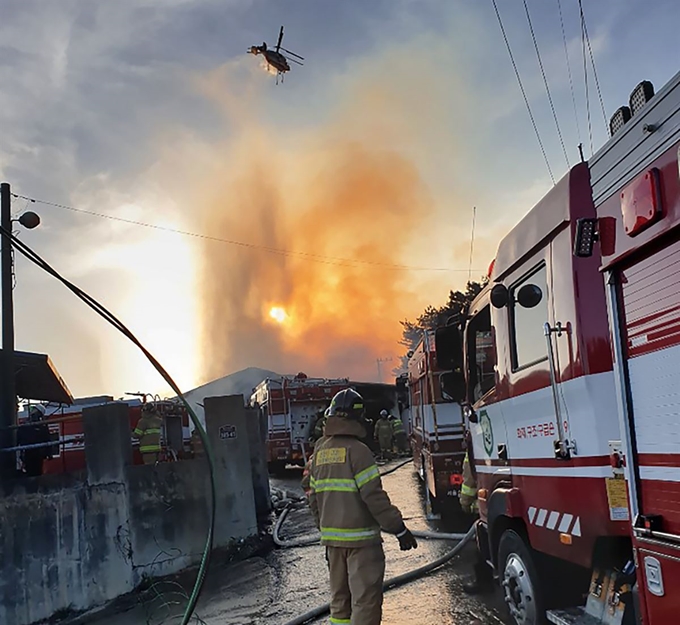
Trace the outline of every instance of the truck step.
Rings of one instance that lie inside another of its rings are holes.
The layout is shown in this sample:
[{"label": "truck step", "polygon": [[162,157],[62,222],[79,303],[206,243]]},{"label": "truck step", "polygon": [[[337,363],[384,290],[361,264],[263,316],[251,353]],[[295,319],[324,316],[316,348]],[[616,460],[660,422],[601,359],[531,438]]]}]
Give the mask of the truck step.
[{"label": "truck step", "polygon": [[557,625],[602,625],[602,621],[585,613],[584,609],[580,607],[565,609],[547,611],[546,616],[548,621]]}]

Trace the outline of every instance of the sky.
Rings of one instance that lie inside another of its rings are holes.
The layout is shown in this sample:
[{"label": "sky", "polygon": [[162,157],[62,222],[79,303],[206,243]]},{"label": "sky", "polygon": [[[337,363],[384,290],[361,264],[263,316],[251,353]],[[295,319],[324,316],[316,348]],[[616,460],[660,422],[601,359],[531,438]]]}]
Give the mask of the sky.
[{"label": "sky", "polygon": [[[114,3],[79,0],[4,0],[0,36],[0,175],[17,194],[159,227],[151,228],[15,198],[14,214],[30,209],[41,214],[41,227],[19,236],[64,275],[111,309],[162,362],[184,389],[248,366],[319,375],[377,378],[377,360],[398,360],[400,319],[416,317],[427,304],[443,304],[449,290],[485,273],[501,237],[551,188],[552,181],[537,143],[490,0],[342,0],[118,0]],[[42,271],[17,257],[15,297],[16,349],[48,353],[75,396],[165,390],[164,384],[131,344]],[[672,0],[582,0],[607,119],[641,79],[648,79],[659,89],[678,71],[680,5]],[[587,121],[577,0],[527,0],[570,165],[578,162],[577,144],[583,143],[586,158],[592,153]],[[555,179],[569,170],[546,95],[522,1],[498,0],[498,6]],[[273,46],[281,24],[285,24],[284,46],[306,58],[278,84],[245,49],[264,40]],[[589,66],[592,145],[596,151],[607,139],[605,120]],[[561,6],[571,71],[569,78],[559,14]],[[163,228],[183,230],[233,243],[176,234]],[[470,240],[473,205],[477,214],[471,266]]]}]

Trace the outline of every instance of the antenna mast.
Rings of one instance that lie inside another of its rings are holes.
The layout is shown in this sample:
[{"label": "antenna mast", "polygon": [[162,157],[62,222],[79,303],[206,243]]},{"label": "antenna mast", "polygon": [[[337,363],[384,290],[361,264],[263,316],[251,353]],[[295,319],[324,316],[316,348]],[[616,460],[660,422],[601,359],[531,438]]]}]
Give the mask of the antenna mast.
[{"label": "antenna mast", "polygon": [[476,206],[473,206],[472,229],[471,236],[470,255],[469,262],[468,283],[470,283],[471,279],[472,264],[473,260],[474,239],[475,233],[476,211]]}]

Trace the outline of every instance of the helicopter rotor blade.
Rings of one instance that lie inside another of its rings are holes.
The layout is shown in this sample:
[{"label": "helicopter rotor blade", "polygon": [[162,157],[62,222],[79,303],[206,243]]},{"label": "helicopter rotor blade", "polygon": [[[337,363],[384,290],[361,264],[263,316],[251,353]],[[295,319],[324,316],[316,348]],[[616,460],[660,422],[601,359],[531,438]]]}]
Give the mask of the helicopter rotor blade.
[{"label": "helicopter rotor blade", "polygon": [[287,57],[283,57],[285,58],[289,61],[297,64],[303,66],[301,65],[305,65],[303,63],[292,58]]},{"label": "helicopter rotor blade", "polygon": [[298,58],[302,60],[304,60],[304,57],[301,56],[286,49],[281,47],[281,51],[282,50],[288,54]]},{"label": "helicopter rotor blade", "polygon": [[284,32],[284,28],[285,27],[281,26],[279,36],[276,47],[276,51],[278,52],[283,38]]}]

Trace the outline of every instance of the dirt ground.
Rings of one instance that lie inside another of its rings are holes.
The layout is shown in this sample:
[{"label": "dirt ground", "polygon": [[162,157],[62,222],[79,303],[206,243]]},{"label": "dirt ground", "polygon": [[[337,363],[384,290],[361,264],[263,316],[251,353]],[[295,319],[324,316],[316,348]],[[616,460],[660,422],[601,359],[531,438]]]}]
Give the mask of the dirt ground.
[{"label": "dirt ground", "polygon": [[[322,546],[309,546],[289,549],[276,549],[263,556],[256,556],[234,564],[211,567],[193,623],[211,625],[284,625],[291,619],[328,601],[328,575]],[[410,625],[432,623],[440,625],[511,625],[499,591],[478,597],[471,597],[462,592],[462,584],[471,575],[473,548],[471,544],[453,561],[426,577],[385,593],[383,625]],[[186,590],[167,581],[147,592],[138,606],[121,614],[96,621],[97,625],[179,625]],[[428,522],[425,518],[421,484],[414,472],[412,465],[407,465],[384,478],[384,485],[394,502],[401,510],[410,529],[452,531],[445,521]],[[405,572],[434,560],[452,545],[443,541],[421,541],[416,551],[400,552],[396,539],[385,535],[385,548],[387,563],[386,578]],[[291,514],[282,531],[282,538],[291,538],[315,531],[311,516],[306,508]],[[272,478],[272,486],[299,492],[300,470],[288,469],[284,477]],[[325,623],[327,618],[315,622]]]}]

